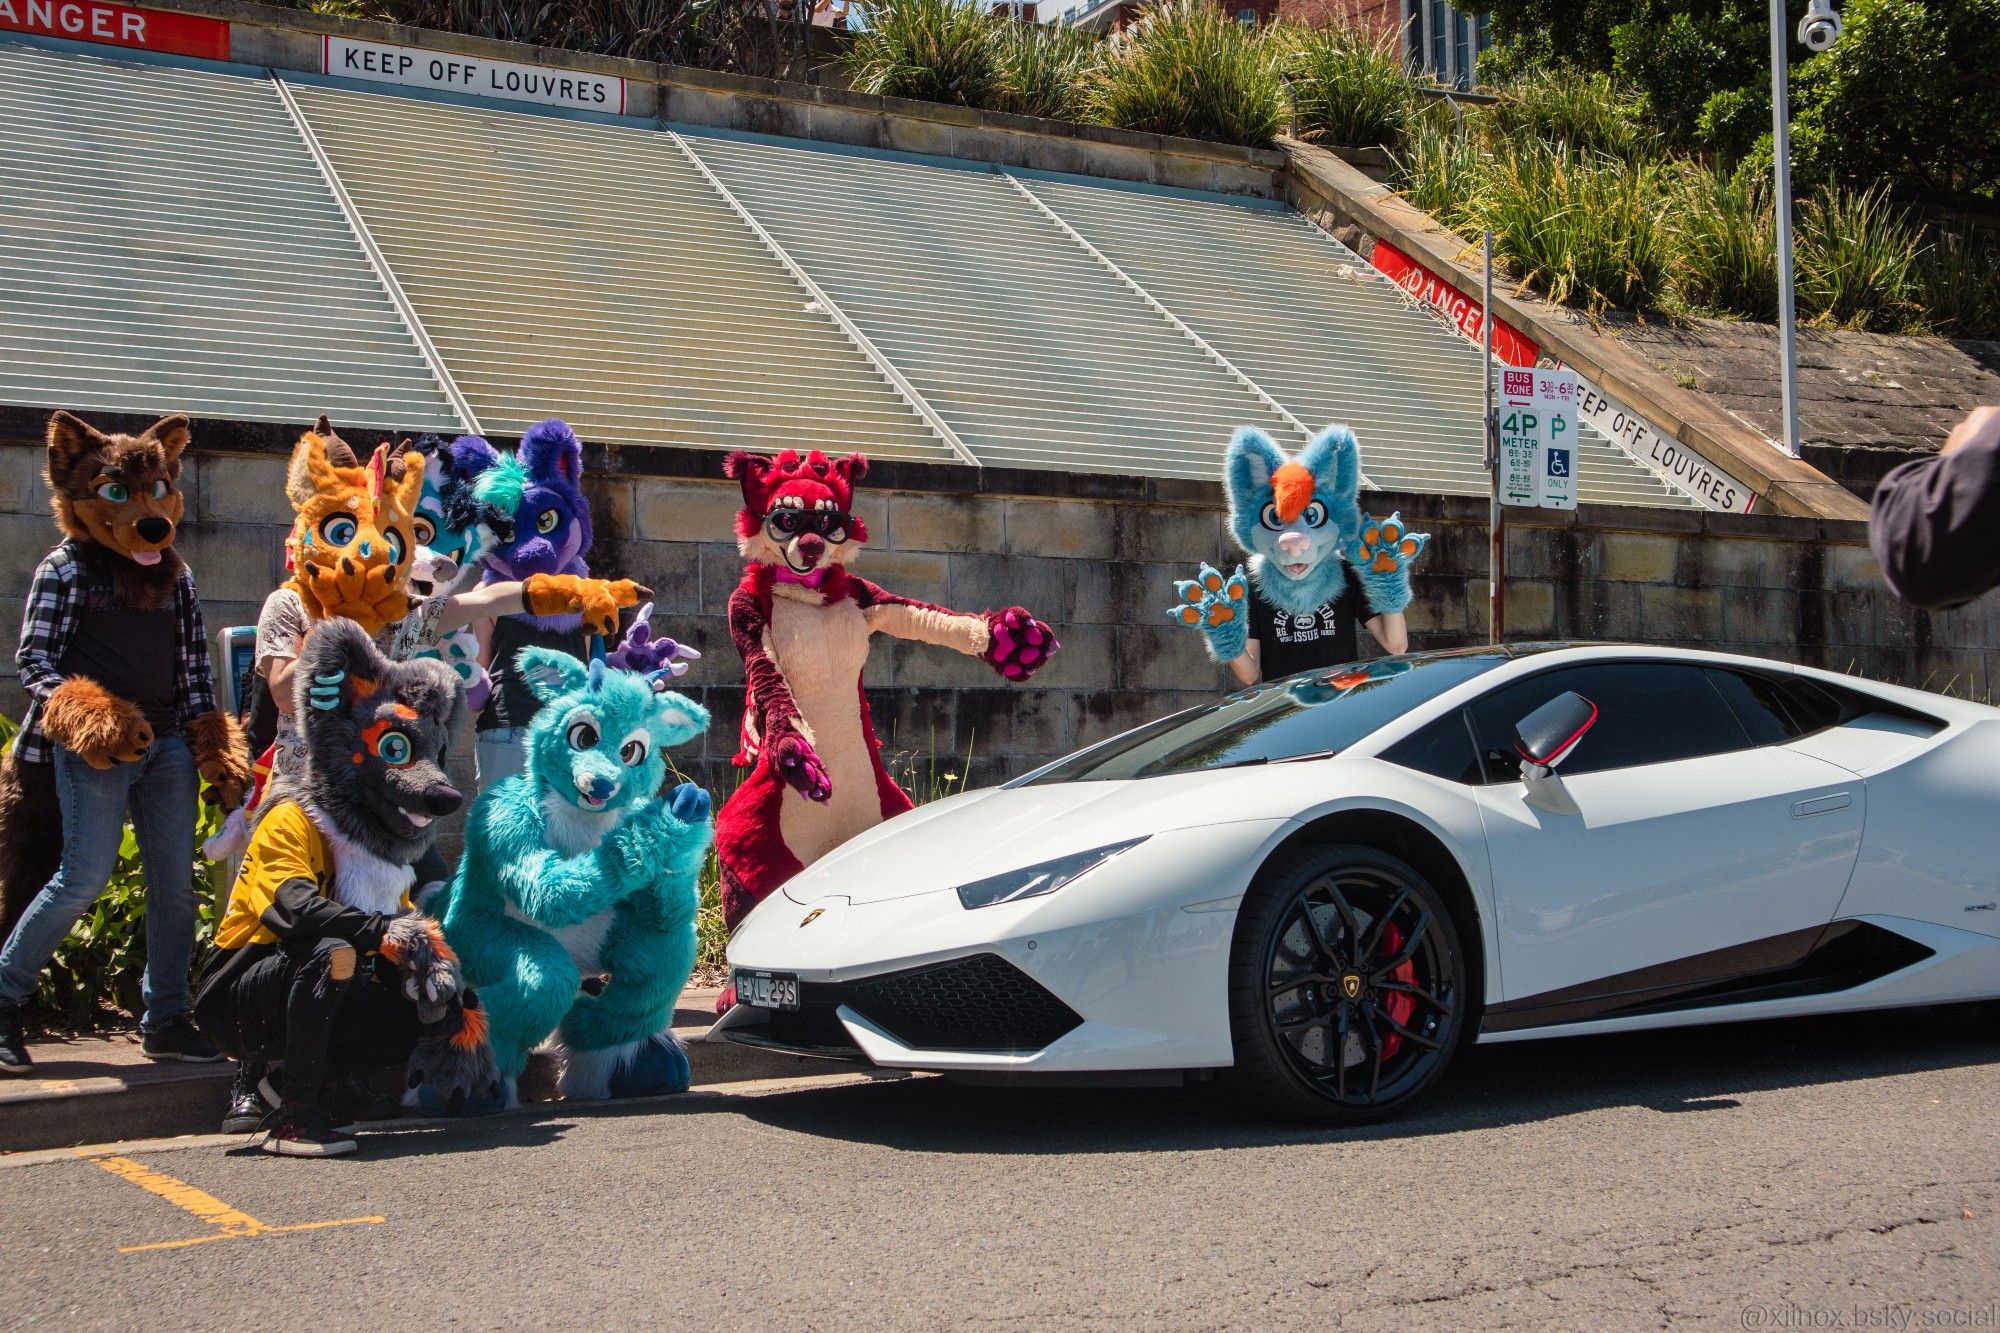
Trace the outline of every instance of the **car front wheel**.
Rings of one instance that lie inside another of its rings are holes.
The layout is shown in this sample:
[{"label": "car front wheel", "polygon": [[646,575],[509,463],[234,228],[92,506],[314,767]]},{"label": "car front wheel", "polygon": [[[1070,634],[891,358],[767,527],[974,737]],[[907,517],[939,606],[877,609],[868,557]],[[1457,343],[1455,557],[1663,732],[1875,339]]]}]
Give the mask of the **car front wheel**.
[{"label": "car front wheel", "polygon": [[1468,972],[1451,913],[1433,886],[1408,863],[1372,847],[1349,845],[1311,848],[1288,854],[1265,868],[1239,911],[1232,947],[1230,996],[1236,1087],[1256,1103],[1282,1116],[1330,1124],[1362,1124],[1397,1112],[1443,1074],[1463,1036],[1468,1016]]}]

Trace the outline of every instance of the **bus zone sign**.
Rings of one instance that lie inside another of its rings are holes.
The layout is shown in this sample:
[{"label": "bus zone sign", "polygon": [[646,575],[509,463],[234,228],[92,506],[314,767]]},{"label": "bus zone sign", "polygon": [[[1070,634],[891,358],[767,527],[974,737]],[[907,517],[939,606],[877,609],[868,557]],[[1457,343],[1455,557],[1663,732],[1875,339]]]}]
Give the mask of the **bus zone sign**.
[{"label": "bus zone sign", "polygon": [[1504,367],[1500,369],[1501,391],[1497,404],[1498,426],[1497,490],[1502,503],[1506,505],[1574,510],[1576,503],[1579,386],[1573,371]]}]

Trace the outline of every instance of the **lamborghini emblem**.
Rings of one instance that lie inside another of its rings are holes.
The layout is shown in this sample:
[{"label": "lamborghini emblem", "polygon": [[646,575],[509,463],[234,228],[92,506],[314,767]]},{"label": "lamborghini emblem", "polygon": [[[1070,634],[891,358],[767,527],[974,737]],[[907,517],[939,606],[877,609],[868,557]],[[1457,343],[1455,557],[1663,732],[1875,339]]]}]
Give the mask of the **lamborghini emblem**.
[{"label": "lamborghini emblem", "polygon": [[1341,979],[1341,986],[1343,994],[1350,1000],[1357,998],[1362,986],[1362,979],[1358,974],[1350,973],[1344,975]]},{"label": "lamborghini emblem", "polygon": [[800,923],[800,929],[811,924],[823,914],[824,909],[815,907],[803,919]]}]

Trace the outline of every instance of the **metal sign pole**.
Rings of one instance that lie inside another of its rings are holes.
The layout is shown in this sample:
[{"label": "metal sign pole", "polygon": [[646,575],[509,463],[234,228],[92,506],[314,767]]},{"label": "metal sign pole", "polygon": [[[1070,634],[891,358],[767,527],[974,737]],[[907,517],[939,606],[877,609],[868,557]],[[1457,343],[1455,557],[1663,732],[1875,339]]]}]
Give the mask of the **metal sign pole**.
[{"label": "metal sign pole", "polygon": [[1773,121],[1774,187],[1781,343],[1782,452],[1795,459],[1801,456],[1797,384],[1797,349],[1792,205],[1787,94],[1788,26],[1785,0],[1770,0]]},{"label": "metal sign pole", "polygon": [[1493,351],[1493,328],[1492,231],[1483,232],[1483,316],[1482,321],[1484,418],[1486,460],[1489,476],[1489,643],[1496,645],[1504,641],[1505,585],[1505,519],[1500,497],[1500,456],[1494,395]]}]

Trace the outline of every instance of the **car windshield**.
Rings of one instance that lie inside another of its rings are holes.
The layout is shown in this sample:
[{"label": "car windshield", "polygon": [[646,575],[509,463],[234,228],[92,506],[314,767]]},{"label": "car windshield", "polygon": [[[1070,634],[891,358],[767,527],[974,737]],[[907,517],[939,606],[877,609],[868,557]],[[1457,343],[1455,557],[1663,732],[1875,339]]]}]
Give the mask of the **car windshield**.
[{"label": "car windshield", "polygon": [[1342,751],[1408,711],[1507,660],[1505,651],[1459,651],[1375,659],[1259,685],[1152,723],[1071,756],[1022,781],[1022,785],[1120,780],[1321,757]]}]

